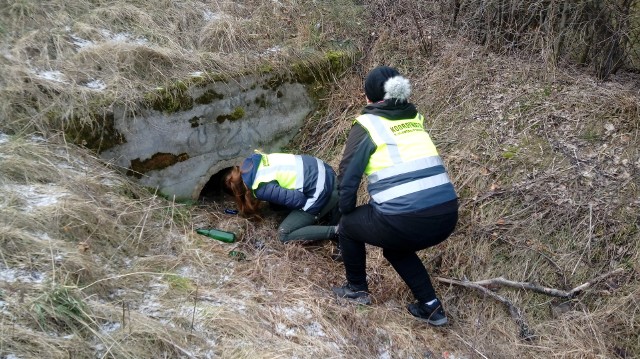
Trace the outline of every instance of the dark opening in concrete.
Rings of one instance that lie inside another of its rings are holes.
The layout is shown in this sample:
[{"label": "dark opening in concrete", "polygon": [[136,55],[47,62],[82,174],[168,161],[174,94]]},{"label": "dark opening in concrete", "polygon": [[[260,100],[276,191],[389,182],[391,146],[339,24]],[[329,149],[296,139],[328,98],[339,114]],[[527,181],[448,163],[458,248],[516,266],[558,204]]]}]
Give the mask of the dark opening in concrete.
[{"label": "dark opening in concrete", "polygon": [[231,194],[227,191],[224,185],[224,180],[226,176],[230,171],[233,167],[229,167],[223,169],[212,176],[209,180],[204,186],[200,193],[199,200],[204,202],[209,201],[221,201],[226,198],[227,200]]}]

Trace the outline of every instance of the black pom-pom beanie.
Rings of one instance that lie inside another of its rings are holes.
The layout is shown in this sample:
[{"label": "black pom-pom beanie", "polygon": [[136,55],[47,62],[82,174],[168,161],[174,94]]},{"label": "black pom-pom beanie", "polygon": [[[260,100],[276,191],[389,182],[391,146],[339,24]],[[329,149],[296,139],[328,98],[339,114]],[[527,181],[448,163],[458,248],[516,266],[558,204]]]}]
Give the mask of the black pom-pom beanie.
[{"label": "black pom-pom beanie", "polygon": [[378,66],[369,72],[365,80],[364,87],[365,93],[370,102],[378,102],[384,99],[385,93],[384,85],[386,81],[390,78],[401,75],[396,69],[386,66]]}]

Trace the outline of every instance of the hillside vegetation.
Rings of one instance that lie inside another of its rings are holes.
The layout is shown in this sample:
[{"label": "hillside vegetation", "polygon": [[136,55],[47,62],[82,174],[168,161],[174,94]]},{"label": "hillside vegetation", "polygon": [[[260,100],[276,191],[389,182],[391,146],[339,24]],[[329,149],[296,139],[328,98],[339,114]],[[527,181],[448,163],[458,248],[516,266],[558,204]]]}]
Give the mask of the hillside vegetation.
[{"label": "hillside vegetation", "polygon": [[[640,77],[638,73],[638,1],[386,1],[160,1],[1,1],[0,7],[0,358],[550,358],[632,358],[640,356],[640,117]],[[331,243],[282,245],[275,232],[282,215],[266,208],[262,222],[223,213],[234,206],[229,198],[180,204],[162,197],[89,150],[90,144],[72,143],[68,134],[71,128],[99,129],[103,125],[96,114],[116,103],[139,106],[148,90],[181,80],[196,71],[238,74],[286,64],[294,58],[343,48],[358,54],[356,64],[327,83],[318,107],[286,150],[319,156],[337,168],[346,134],[364,103],[361,84],[368,70],[381,63],[394,66],[413,83],[412,100],[425,115],[427,128],[443,156],[461,201],[461,216],[456,232],[441,245],[421,252],[451,321],[446,328],[434,328],[415,320],[405,309],[412,295],[378,250],[370,247],[367,263],[373,306],[354,306],[335,300],[329,287],[343,282],[343,265],[330,260]],[[237,232],[240,241],[229,245],[194,233],[200,227],[214,227]],[[247,258],[229,256],[231,250],[242,252]]]}]

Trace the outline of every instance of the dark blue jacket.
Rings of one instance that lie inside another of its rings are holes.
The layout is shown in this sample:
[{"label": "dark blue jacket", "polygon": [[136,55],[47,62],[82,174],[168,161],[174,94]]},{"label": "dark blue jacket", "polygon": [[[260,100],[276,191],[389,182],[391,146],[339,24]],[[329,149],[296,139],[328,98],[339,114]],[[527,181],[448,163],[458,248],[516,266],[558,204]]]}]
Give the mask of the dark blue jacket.
[{"label": "dark blue jacket", "polygon": [[[304,183],[302,190],[288,189],[280,186],[276,180],[266,183],[261,183],[258,188],[254,190],[254,194],[257,199],[282,206],[291,209],[303,209],[309,198],[312,198],[316,191],[316,184],[319,176],[318,163],[316,157],[305,155],[301,155],[303,162]],[[336,182],[336,175],[334,170],[327,163],[323,162],[325,170],[325,176],[324,185],[319,194],[317,201],[305,211],[316,216],[324,207],[330,198]],[[255,154],[245,159],[241,167],[242,179],[246,186],[251,189],[253,186],[257,170],[262,158],[262,154]]]}]

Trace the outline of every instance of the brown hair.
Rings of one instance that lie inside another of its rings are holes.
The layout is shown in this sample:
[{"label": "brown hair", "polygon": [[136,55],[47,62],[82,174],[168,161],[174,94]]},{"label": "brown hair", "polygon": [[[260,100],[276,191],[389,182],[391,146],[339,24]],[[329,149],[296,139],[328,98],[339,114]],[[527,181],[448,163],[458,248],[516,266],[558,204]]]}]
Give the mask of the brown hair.
[{"label": "brown hair", "polygon": [[242,178],[242,172],[238,166],[234,166],[229,173],[225,176],[224,183],[234,197],[239,210],[244,216],[251,217],[260,218],[259,213],[260,201],[254,197],[252,191],[247,187]]}]

